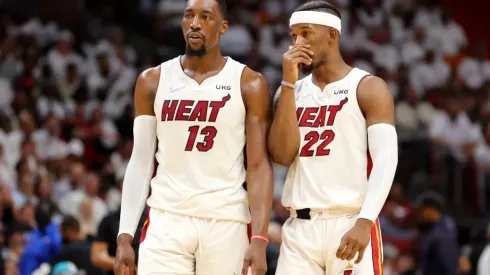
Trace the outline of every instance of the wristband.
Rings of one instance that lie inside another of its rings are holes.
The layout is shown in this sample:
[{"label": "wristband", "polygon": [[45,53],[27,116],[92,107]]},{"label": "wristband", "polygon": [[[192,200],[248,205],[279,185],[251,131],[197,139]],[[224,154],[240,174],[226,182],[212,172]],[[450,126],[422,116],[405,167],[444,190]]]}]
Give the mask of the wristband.
[{"label": "wristband", "polygon": [[295,85],[286,81],[283,80],[281,83],[281,85],[283,85],[287,87],[289,87],[293,89],[295,89]]},{"label": "wristband", "polygon": [[263,236],[259,235],[255,235],[251,237],[251,240],[255,239],[259,239],[265,241],[267,243],[269,243],[269,239]]}]

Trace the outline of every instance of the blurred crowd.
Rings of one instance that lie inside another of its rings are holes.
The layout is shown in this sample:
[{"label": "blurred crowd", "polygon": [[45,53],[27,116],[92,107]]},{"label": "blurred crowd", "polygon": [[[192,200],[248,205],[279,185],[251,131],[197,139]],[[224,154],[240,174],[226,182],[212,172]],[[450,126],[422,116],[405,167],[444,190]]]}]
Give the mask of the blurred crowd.
[{"label": "blurred crowd", "polygon": [[[180,30],[180,21],[186,0],[95,0],[75,1],[53,0],[0,0],[0,241],[1,249],[0,274],[16,275],[47,274],[110,274],[114,260],[122,181],[132,149],[133,91],[136,78],[141,71],[183,53],[185,43]],[[380,218],[383,233],[385,275],[433,274],[490,275],[490,123],[490,64],[485,45],[476,41],[471,48],[464,30],[436,0],[330,0],[342,10],[341,48],[345,62],[384,78],[395,97],[400,159],[396,179]],[[222,52],[265,74],[275,92],[281,79],[282,56],[290,44],[288,20],[290,14],[303,0],[235,0],[228,3],[230,28],[222,38]],[[274,274],[281,237],[281,226],[290,214],[280,205],[280,196],[287,168],[275,165],[274,169],[276,190],[268,251],[269,274]],[[439,268],[448,268],[442,273],[433,273]]]}]

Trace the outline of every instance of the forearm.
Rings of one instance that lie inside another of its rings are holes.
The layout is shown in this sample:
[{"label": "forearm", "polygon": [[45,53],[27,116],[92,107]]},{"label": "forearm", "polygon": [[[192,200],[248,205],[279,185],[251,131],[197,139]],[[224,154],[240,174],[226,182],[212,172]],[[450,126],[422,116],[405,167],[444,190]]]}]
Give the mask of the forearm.
[{"label": "forearm", "polygon": [[146,202],[149,192],[149,183],[153,174],[154,164],[154,155],[156,143],[156,121],[155,117],[147,116],[140,116],[135,119],[134,126],[134,142],[133,151],[127,167],[123,185],[121,205],[121,212],[119,232],[118,236],[124,233],[133,236],[135,232]]},{"label": "forearm", "polygon": [[300,140],[298,123],[296,113],[296,109],[295,94],[293,89],[286,86],[282,86],[280,95],[276,106],[274,118],[271,128],[268,140],[268,146],[273,159],[276,163],[287,166],[291,164],[296,156],[299,149]]},{"label": "forearm", "polygon": [[383,206],[390,191],[397,165],[398,159],[398,150],[396,130],[392,125],[386,124],[376,124],[368,127],[368,137],[369,149],[373,162],[373,167],[368,181],[365,199],[360,212],[359,218],[375,221],[379,214]]},{"label": "forearm", "polygon": [[108,271],[113,270],[115,263],[115,258],[110,256],[106,253],[102,253],[98,255],[97,255],[95,259],[93,261],[94,266],[95,266],[101,269],[106,270]]},{"label": "forearm", "polygon": [[270,217],[272,209],[273,185],[273,179],[271,163],[268,159],[265,159],[255,167],[249,167],[247,170],[247,189],[252,219],[252,235],[256,235],[267,236]]}]

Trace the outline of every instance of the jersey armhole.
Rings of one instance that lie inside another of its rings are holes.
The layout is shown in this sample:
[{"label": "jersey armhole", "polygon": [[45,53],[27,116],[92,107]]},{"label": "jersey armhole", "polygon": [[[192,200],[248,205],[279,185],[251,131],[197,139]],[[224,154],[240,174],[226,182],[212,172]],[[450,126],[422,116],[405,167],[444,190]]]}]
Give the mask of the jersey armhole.
[{"label": "jersey armhole", "polygon": [[168,62],[165,62],[160,64],[160,72],[158,85],[155,92],[154,107],[154,111],[157,118],[157,119],[161,119],[158,114],[157,106],[156,102],[161,102],[162,93],[164,93],[165,82],[164,81],[164,76],[168,77],[167,78],[167,79],[171,79],[168,74],[167,71]]},{"label": "jersey armhole", "polygon": [[246,113],[246,106],[244,100],[243,94],[242,93],[242,89],[241,80],[243,76],[244,71],[247,66],[243,64],[240,63],[238,68],[237,69],[237,77],[238,81],[237,85],[239,88],[239,93],[241,100],[242,106],[245,113]]},{"label": "jersey armhole", "polygon": [[357,84],[355,88],[355,92],[354,94],[356,103],[355,106],[356,112],[360,118],[365,119],[365,117],[362,111],[358,101],[357,95],[359,86],[361,82],[362,81],[367,77],[372,75],[368,73],[362,75],[357,83]]}]

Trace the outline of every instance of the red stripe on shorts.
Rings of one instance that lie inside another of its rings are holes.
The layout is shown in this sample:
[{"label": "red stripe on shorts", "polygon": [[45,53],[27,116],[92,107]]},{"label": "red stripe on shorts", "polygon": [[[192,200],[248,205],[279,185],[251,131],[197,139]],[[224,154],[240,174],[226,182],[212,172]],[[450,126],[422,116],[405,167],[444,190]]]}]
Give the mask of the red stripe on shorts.
[{"label": "red stripe on shorts", "polygon": [[[147,232],[150,222],[150,209],[148,209],[146,216],[146,217],[141,233],[140,240],[140,244],[143,242],[146,237]],[[156,175],[157,173],[158,163],[156,159],[154,161],[154,170],[152,174],[152,180]],[[149,193],[148,198],[151,194],[151,187]]]},{"label": "red stripe on shorts", "polygon": [[371,232],[371,241],[372,257],[373,263],[374,275],[381,275],[383,274],[382,263],[382,246],[381,233],[380,229],[379,222],[377,219],[373,226]]}]

